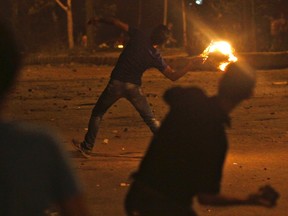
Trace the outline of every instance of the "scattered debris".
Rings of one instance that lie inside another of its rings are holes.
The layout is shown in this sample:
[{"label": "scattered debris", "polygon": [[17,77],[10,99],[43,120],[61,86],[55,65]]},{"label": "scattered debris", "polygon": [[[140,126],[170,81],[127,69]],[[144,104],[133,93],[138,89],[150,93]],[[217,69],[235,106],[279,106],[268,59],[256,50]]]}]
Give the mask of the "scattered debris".
[{"label": "scattered debris", "polygon": [[109,138],[108,140],[107,138],[103,140],[103,144],[108,144],[109,142]]},{"label": "scattered debris", "polygon": [[128,183],[122,182],[121,184],[120,182],[120,187],[127,187],[131,185]]},{"label": "scattered debris", "polygon": [[244,109],[250,109],[254,106],[244,106]]},{"label": "scattered debris", "polygon": [[275,82],[271,83],[274,85],[288,85],[288,81],[277,81]]},{"label": "scattered debris", "polygon": [[119,138],[122,136],[120,135],[118,130],[113,130],[112,133],[115,134],[114,137]]}]

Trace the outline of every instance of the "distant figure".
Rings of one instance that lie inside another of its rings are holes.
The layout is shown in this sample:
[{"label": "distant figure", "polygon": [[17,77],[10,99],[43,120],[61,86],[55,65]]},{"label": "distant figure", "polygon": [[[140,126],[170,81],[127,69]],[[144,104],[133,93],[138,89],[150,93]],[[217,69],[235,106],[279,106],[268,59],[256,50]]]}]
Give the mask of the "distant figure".
[{"label": "distant figure", "polygon": [[177,44],[177,40],[174,38],[173,29],[174,26],[173,23],[169,22],[167,25],[167,29],[169,30],[168,37],[168,38],[165,44],[165,47],[172,48],[176,46]]},{"label": "distant figure", "polygon": [[[0,124],[0,216],[43,216],[51,206],[58,207],[62,216],[84,216],[88,215],[86,209],[83,204],[81,192],[68,163],[59,145],[59,141],[45,131],[34,126],[23,123],[13,123],[5,121],[1,117]],[[0,104],[2,108],[5,97],[17,77],[20,64],[20,58],[12,33],[0,22]]]},{"label": "distant figure", "polygon": [[283,51],[287,49],[286,45],[288,34],[288,25],[287,21],[284,16],[284,14],[281,14],[280,17],[272,18],[271,21],[270,25],[271,41],[271,46],[270,50],[273,51]]},{"label": "distant figure", "polygon": [[89,157],[95,144],[96,136],[98,132],[103,116],[112,105],[121,98],[126,98],[135,108],[153,133],[154,133],[158,130],[159,124],[154,115],[141,88],[143,74],[147,69],[154,68],[158,69],[164,76],[173,81],[177,80],[188,72],[192,65],[203,61],[202,57],[191,58],[187,65],[178,70],[175,70],[168,65],[164,60],[157,49],[157,48],[165,43],[168,37],[169,32],[166,26],[160,25],[153,30],[151,35],[147,35],[143,32],[136,28],[132,27],[125,23],[115,18],[102,18],[96,17],[89,20],[88,24],[104,23],[113,25],[128,33],[130,38],[122,52],[111,74],[110,81],[96,103],[92,111],[88,126],[88,130],[83,141],[79,142],[74,139],[72,141],[75,147],[81,152],[84,157]]},{"label": "distant figure", "polygon": [[88,39],[87,35],[83,34],[85,35],[82,35],[81,42],[82,46],[85,48],[89,47],[88,46]]},{"label": "distant figure", "polygon": [[[200,89],[195,87],[175,87],[166,91],[164,95],[164,99],[170,106],[170,110],[158,131],[154,136],[137,172],[132,175],[134,180],[131,185],[127,195],[125,204],[126,210],[128,216],[197,216],[196,212],[191,208],[193,199],[197,197],[200,204],[207,205],[223,206],[234,205],[261,205],[270,207],[275,205],[278,195],[273,188],[268,186],[261,188],[259,192],[250,194],[245,198],[241,198],[224,195],[220,193],[223,166],[227,152],[228,142],[226,136],[225,127],[230,127],[230,120],[229,115],[234,108],[242,101],[251,97],[255,84],[255,76],[254,71],[247,66],[234,63],[228,66],[228,70],[223,76],[220,81],[217,95],[209,97]],[[266,198],[268,193],[270,198]]]}]

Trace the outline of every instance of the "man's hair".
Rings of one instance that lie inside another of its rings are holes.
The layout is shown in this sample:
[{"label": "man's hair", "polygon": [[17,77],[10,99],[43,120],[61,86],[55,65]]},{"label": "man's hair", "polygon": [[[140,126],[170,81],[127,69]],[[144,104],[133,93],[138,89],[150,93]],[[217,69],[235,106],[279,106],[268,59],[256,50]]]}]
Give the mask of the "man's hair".
[{"label": "man's hair", "polygon": [[169,36],[169,32],[170,32],[168,28],[167,27],[167,26],[161,24],[154,28],[151,34],[151,37],[150,38],[153,45],[163,45],[167,40]]},{"label": "man's hair", "polygon": [[251,97],[256,83],[256,74],[254,69],[247,64],[243,62],[238,62],[234,63],[231,63],[227,68],[226,72],[225,72],[220,80],[218,88],[218,92],[219,96],[228,100],[235,103],[240,102]]},{"label": "man's hair", "polygon": [[20,64],[20,55],[17,47],[16,42],[12,33],[7,27],[5,24],[0,22],[0,99],[1,99],[13,83],[18,73],[18,71]]}]

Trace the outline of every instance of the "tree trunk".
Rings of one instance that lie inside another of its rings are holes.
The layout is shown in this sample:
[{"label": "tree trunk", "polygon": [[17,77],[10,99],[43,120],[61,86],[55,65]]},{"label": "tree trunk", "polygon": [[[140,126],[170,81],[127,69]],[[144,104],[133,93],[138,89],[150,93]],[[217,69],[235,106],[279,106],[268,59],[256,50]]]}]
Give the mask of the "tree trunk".
[{"label": "tree trunk", "polygon": [[244,32],[244,43],[245,51],[256,51],[256,43],[255,32],[255,28],[254,5],[254,0],[243,0],[243,14]]},{"label": "tree trunk", "polygon": [[12,11],[11,15],[12,14],[11,18],[11,22],[14,28],[17,28],[18,20],[18,9],[19,11],[18,3],[17,1],[13,1],[11,2],[12,6]]},{"label": "tree trunk", "polygon": [[58,5],[66,12],[67,18],[67,27],[68,43],[69,49],[73,49],[74,47],[74,43],[73,26],[73,22],[72,5],[71,0],[67,0],[67,6],[64,5],[61,1],[62,0],[55,0]]},{"label": "tree trunk", "polygon": [[67,27],[68,39],[69,49],[73,49],[74,47],[74,43],[73,26],[73,20],[71,0],[67,0],[67,12],[66,10],[67,16]]},{"label": "tree trunk", "polygon": [[187,29],[186,14],[186,9],[185,2],[186,4],[185,0],[182,0],[182,13],[183,29],[183,47],[186,48],[187,46]]},{"label": "tree trunk", "polygon": [[139,28],[140,28],[142,21],[142,0],[138,0],[138,23],[137,23]]},{"label": "tree trunk", "polygon": [[[88,47],[93,48],[95,45],[95,41],[94,28],[90,26],[87,26],[86,24],[86,32],[88,40]],[[86,20],[88,21],[91,17],[95,16],[94,11],[94,1],[92,0],[86,0],[86,6],[85,4],[86,10]]]},{"label": "tree trunk", "polygon": [[163,25],[167,25],[167,21],[168,11],[168,0],[164,0],[164,4],[163,19]]}]

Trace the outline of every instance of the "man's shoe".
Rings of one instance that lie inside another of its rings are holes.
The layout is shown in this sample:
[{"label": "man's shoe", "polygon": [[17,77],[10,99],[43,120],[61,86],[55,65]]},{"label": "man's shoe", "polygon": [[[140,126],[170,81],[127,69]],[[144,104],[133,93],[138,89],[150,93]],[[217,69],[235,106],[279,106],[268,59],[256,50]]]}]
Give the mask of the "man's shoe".
[{"label": "man's shoe", "polygon": [[85,147],[83,142],[80,142],[74,139],[72,139],[72,143],[75,149],[79,151],[85,158],[90,158],[92,153],[92,150],[89,149]]}]

